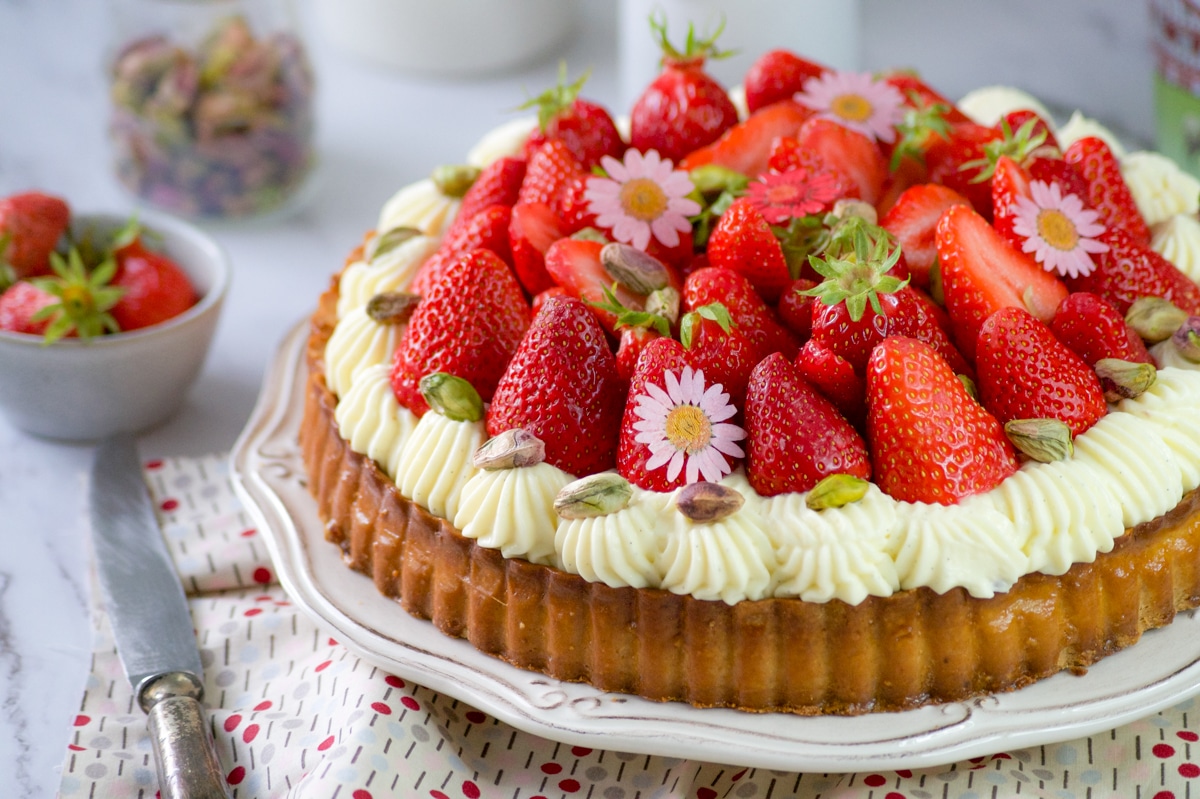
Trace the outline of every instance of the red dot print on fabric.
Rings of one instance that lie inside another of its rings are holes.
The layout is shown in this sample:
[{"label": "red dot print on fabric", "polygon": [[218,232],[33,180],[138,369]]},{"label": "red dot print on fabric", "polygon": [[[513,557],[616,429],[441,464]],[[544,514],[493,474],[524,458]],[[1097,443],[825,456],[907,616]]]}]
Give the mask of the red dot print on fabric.
[{"label": "red dot print on fabric", "polygon": [[717,792],[711,788],[707,787],[702,787],[697,790],[697,799],[716,799],[717,795]]},{"label": "red dot print on fabric", "polygon": [[743,778],[748,771],[744,769],[738,772],[731,777],[731,781],[736,782]]},{"label": "red dot print on fabric", "polygon": [[404,696],[401,700],[402,704],[407,708],[414,711],[419,710],[420,706],[416,699],[410,696]]},{"label": "red dot print on fabric", "polygon": [[993,755],[991,759],[995,760],[1003,759],[1007,760],[1012,759],[1011,755],[1007,753],[1002,752]]},{"label": "red dot print on fabric", "polygon": [[1200,735],[1191,731],[1180,731],[1176,733],[1178,738],[1190,742],[1195,742],[1200,740]]},{"label": "red dot print on fabric", "polygon": [[75,717],[74,723],[73,723],[75,727],[85,726],[90,723],[91,719],[89,716],[80,714]]},{"label": "red dot print on fabric", "polygon": [[352,799],[373,799],[372,794],[368,791],[364,789],[356,789],[352,794]]},{"label": "red dot print on fabric", "polygon": [[335,740],[334,736],[331,735],[321,742],[317,747],[318,751],[326,751],[334,744]]},{"label": "red dot print on fabric", "polygon": [[562,771],[562,767],[559,763],[549,762],[551,763],[546,763],[541,766],[541,771],[546,774],[551,775],[557,774]]},{"label": "red dot print on fabric", "polygon": [[1168,758],[1174,755],[1176,750],[1170,745],[1163,743],[1159,743],[1152,748],[1152,752],[1156,757],[1163,758]]},{"label": "red dot print on fabric", "polygon": [[481,724],[486,721],[487,717],[483,712],[477,711],[470,711],[466,713],[466,718],[472,723],[477,724]]},{"label": "red dot print on fabric", "polygon": [[463,782],[462,789],[463,795],[469,799],[480,799],[481,793],[481,789],[473,782],[469,780]]},{"label": "red dot print on fabric", "polygon": [[161,469],[165,462],[160,459],[155,459],[146,462],[143,467],[147,470],[156,470]]},{"label": "red dot print on fabric", "polygon": [[259,567],[254,570],[252,577],[254,581],[259,584],[270,584],[272,577],[270,570],[264,567]]},{"label": "red dot print on fabric", "polygon": [[329,638],[327,642],[328,646],[335,646],[339,645],[337,640],[333,638]]},{"label": "red dot print on fabric", "polygon": [[880,787],[886,784],[886,778],[878,774],[870,774],[864,778],[863,783],[870,787]]},{"label": "red dot print on fabric", "polygon": [[1178,771],[1181,776],[1190,779],[1194,779],[1200,776],[1200,766],[1192,763],[1186,763],[1179,766]]},{"label": "red dot print on fabric", "polygon": [[272,707],[272,702],[269,700],[265,700],[261,702],[254,707],[254,711],[259,712],[264,711]]},{"label": "red dot print on fabric", "polygon": [[913,772],[910,770],[904,769],[906,770],[897,770],[896,773],[899,776],[903,778],[910,778],[913,776]]},{"label": "red dot print on fabric", "polygon": [[577,780],[571,779],[564,779],[558,783],[559,789],[566,793],[573,793],[579,791],[581,786]]},{"label": "red dot print on fabric", "polygon": [[447,795],[441,791],[436,789],[430,791],[430,796],[434,799],[450,799]]},{"label": "red dot print on fabric", "polygon": [[591,754],[593,750],[590,748],[579,746],[575,746],[570,750],[575,757],[585,757]]},{"label": "red dot print on fabric", "polygon": [[318,673],[323,671],[330,666],[332,661],[327,660],[317,665],[313,670]]},{"label": "red dot print on fabric", "polygon": [[262,608],[252,608],[244,611],[244,616],[251,617],[259,615],[263,613]]},{"label": "red dot print on fabric", "polygon": [[385,677],[385,683],[390,686],[397,688],[403,688],[407,685],[404,680],[393,675],[389,675]]},{"label": "red dot print on fabric", "polygon": [[378,714],[386,716],[390,716],[392,712],[390,706],[382,702],[375,702],[371,704],[371,708]]},{"label": "red dot print on fabric", "polygon": [[226,719],[223,726],[226,732],[230,732],[237,728],[243,718],[238,714],[233,714]]},{"label": "red dot print on fabric", "polygon": [[884,799],[906,799],[905,795],[895,792],[890,792],[885,795]]},{"label": "red dot print on fabric", "polygon": [[1153,796],[1152,799],[1176,799],[1175,794],[1171,791],[1160,791]]},{"label": "red dot print on fabric", "polygon": [[251,724],[244,731],[242,737],[244,742],[248,744],[252,742],[256,737],[260,729],[259,724]]},{"label": "red dot print on fabric", "polygon": [[257,530],[252,528],[244,530],[239,535],[244,538],[252,537],[257,534]]},{"label": "red dot print on fabric", "polygon": [[178,508],[180,504],[178,500],[172,498],[163,501],[160,506],[163,511],[168,512],[172,511]]},{"label": "red dot print on fabric", "polygon": [[231,785],[238,785],[245,779],[246,771],[243,766],[238,766],[229,772],[226,778],[227,782]]},{"label": "red dot print on fabric", "polygon": [[71,751],[85,751],[85,747],[80,746],[73,744],[69,744],[67,748]]}]

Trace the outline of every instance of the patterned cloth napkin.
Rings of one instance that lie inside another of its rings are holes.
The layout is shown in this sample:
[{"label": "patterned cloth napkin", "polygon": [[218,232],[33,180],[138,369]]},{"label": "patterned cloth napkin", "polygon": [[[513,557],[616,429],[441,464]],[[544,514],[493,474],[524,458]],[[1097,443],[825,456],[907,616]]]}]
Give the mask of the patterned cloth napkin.
[{"label": "patterned cloth napkin", "polygon": [[[340,645],[292,605],[276,581],[266,547],[233,492],[226,457],[150,461],[144,467],[166,539],[189,597],[205,671],[206,691],[218,753],[236,798],[379,799],[390,797],[545,799],[773,798],[836,799],[978,799],[1016,796],[1093,799],[1180,799],[1200,793],[1200,714],[1193,700],[1113,731],[1064,743],[1007,752],[937,768],[845,774],[790,773],[569,746],[522,732],[461,702],[381,671]],[[122,671],[104,609],[97,605],[93,613],[95,636],[91,670],[65,753],[59,796],[94,799],[152,798],[158,790],[145,722]]]}]

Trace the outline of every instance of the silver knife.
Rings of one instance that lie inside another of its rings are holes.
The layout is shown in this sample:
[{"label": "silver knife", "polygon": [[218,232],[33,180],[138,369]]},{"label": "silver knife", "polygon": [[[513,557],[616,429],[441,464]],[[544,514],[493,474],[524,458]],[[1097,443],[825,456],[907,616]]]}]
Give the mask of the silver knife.
[{"label": "silver knife", "polygon": [[186,598],[159,528],[145,482],[134,439],[126,434],[105,440],[97,449],[90,484],[91,523],[101,591],[124,669],[141,708],[147,715],[162,799],[229,799],[230,791],[219,764],[201,703],[203,695],[202,668]]}]

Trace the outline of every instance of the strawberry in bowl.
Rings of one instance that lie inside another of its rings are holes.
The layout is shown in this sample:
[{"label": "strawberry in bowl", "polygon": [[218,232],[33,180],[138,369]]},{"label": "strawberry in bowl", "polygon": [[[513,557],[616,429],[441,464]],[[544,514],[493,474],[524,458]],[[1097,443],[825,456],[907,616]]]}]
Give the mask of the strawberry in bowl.
[{"label": "strawberry in bowl", "polygon": [[[160,424],[176,412],[203,365],[228,285],[230,272],[227,256],[215,241],[193,226],[167,216],[143,214],[136,225],[116,214],[71,214],[45,255],[46,266],[9,274],[13,279],[0,294],[0,370],[7,376],[0,384],[0,409],[13,425],[33,435],[65,440],[94,440],[119,432],[136,432]],[[33,228],[46,242],[48,226],[24,226],[8,237],[8,252],[24,247],[20,233]]]}]

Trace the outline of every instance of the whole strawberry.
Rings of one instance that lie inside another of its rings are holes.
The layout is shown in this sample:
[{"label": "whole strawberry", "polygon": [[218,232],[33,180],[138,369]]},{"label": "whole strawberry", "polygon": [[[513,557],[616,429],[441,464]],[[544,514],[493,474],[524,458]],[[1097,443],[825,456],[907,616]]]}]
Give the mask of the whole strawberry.
[{"label": "whole strawberry", "polygon": [[44,309],[58,303],[58,299],[52,294],[29,281],[18,281],[0,293],[0,330],[42,336],[45,332],[50,322],[49,318],[34,318]]},{"label": "whole strawberry", "polygon": [[1150,231],[1122,174],[1119,161],[1105,142],[1097,137],[1088,136],[1079,139],[1069,145],[1064,155],[1064,161],[1073,165],[1087,183],[1088,195],[1083,198],[1088,205],[1100,213],[1102,221],[1107,225],[1124,228],[1134,240],[1142,244],[1149,244],[1151,237]]},{"label": "whole strawberry", "polygon": [[123,289],[123,293],[110,310],[121,331],[129,331],[158,324],[181,314],[197,302],[198,296],[187,275],[178,264],[164,254],[146,247],[141,233],[135,226],[114,245],[113,256],[118,266],[109,286]]},{"label": "whole strawberry", "polygon": [[690,26],[684,50],[680,51],[669,43],[664,20],[652,18],[651,26],[663,49],[663,70],[637,100],[631,112],[630,129],[630,145],[640,151],[657,150],[662,158],[678,162],[689,153],[714,141],[738,122],[738,113],[723,87],[703,69],[707,58],[721,55],[714,45],[720,30],[707,39],[699,40]]},{"label": "whole strawberry", "polygon": [[548,140],[555,139],[562,141],[584,169],[589,170],[600,162],[601,157],[607,155],[620,159],[625,149],[625,144],[608,111],[598,104],[578,96],[589,75],[585,73],[573,83],[567,84],[566,65],[561,66],[558,84],[524,104],[521,108],[538,108],[538,126],[527,139],[524,148],[527,157]]},{"label": "whole strawberry", "polygon": [[66,202],[59,198],[38,192],[26,192],[0,198],[0,289],[22,278],[45,274],[51,271],[49,258],[69,223],[70,211]]},{"label": "whole strawberry", "polygon": [[530,323],[529,305],[511,269],[495,254],[487,250],[474,250],[452,261],[429,286],[409,321],[394,356],[390,381],[398,402],[421,416],[429,407],[419,389],[420,378],[435,372],[445,372],[467,380],[486,402],[490,400],[498,382]]},{"label": "whole strawberry", "polygon": [[1076,292],[1069,295],[1060,305],[1051,323],[1051,329],[1056,338],[1077,354],[1092,368],[1102,358],[1112,358],[1137,363],[1154,363],[1140,336],[1126,323],[1124,318],[1111,303],[1096,295],[1086,292]]},{"label": "whole strawberry", "polygon": [[[688,275],[684,283],[682,299],[685,310],[692,311],[706,305],[721,303],[727,308],[732,319],[742,334],[757,346],[760,359],[773,352],[782,352],[787,358],[794,358],[801,343],[795,334],[782,324],[780,319],[755,291],[750,281],[740,272],[714,266],[700,268]],[[806,281],[799,287],[808,288],[812,285]],[[788,288],[793,288],[798,283],[789,283]],[[781,298],[780,310],[784,303]]]},{"label": "whole strawberry", "polygon": [[805,381],[797,367],[777,352],[762,361],[751,372],[745,404],[745,424],[747,435],[746,474],[755,491],[765,497],[783,493],[808,491],[822,479],[833,474],[848,474],[869,480],[871,469],[866,446],[858,433],[830,402]]},{"label": "whole strawberry", "polygon": [[1049,327],[1021,308],[1009,307],[997,311],[985,321],[979,333],[976,351],[977,381],[981,403],[1003,423],[1019,419],[1056,419],[1069,426],[1074,436],[1084,432],[1108,412],[1100,380],[1088,364],[1054,336]]},{"label": "whole strawberry", "polygon": [[803,90],[804,83],[811,78],[819,77],[827,71],[827,67],[808,60],[786,49],[777,49],[766,52],[756,60],[746,72],[743,83],[748,110],[752,113],[770,104],[789,99]]},{"label": "whole strawberry", "polygon": [[793,279],[781,245],[761,212],[747,197],[736,199],[721,216],[710,236],[708,243],[708,260],[712,267],[727,269],[741,274],[749,280],[761,297],[768,302],[776,302],[782,291]]},{"label": "whole strawberry", "polygon": [[530,326],[498,384],[486,415],[488,434],[494,436],[514,428],[523,428],[544,441],[547,462],[577,477],[614,468],[618,435],[624,407],[626,384],[618,377],[615,357],[609,347],[605,332],[587,306],[576,298],[559,296],[546,299]]},{"label": "whole strawberry", "polygon": [[1094,254],[1093,259],[1096,267],[1090,274],[1066,279],[1067,286],[1073,291],[1085,291],[1099,295],[1112,304],[1121,313],[1125,313],[1134,301],[1145,296],[1164,298],[1193,316],[1200,314],[1200,287],[1168,260],[1148,246],[1136,240],[1135,236],[1122,227],[1111,227],[1098,238],[1110,247],[1107,252]]},{"label": "whole strawberry", "polygon": [[942,358],[929,346],[912,338],[898,337],[885,339],[873,351],[867,367],[868,440],[872,451],[873,479],[882,491],[901,501],[952,504],[966,496],[991,490],[1018,468],[1015,453],[998,420],[976,402]]}]

